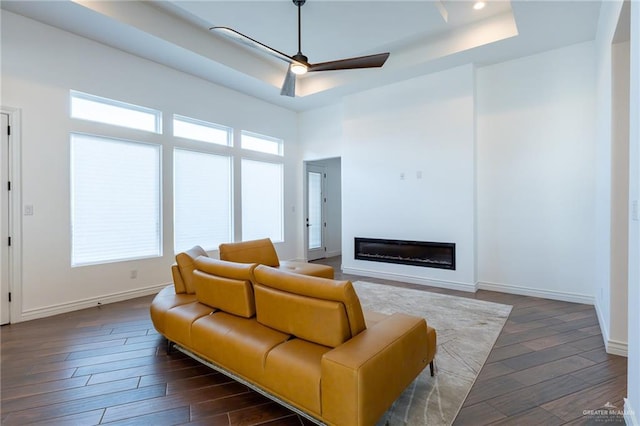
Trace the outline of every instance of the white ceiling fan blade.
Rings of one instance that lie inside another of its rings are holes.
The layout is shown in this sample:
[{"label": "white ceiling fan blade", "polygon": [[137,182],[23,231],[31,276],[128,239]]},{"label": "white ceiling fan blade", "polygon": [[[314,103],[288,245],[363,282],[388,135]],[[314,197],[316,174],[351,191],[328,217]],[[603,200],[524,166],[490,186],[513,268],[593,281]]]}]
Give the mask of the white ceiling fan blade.
[{"label": "white ceiling fan blade", "polygon": [[280,94],[284,96],[295,97],[295,93],[296,75],[292,72],[290,68],[287,71],[282,87]]},{"label": "white ceiling fan blade", "polygon": [[251,48],[256,49],[288,63],[298,62],[291,57],[256,40],[237,31],[227,27],[215,26],[217,27],[211,27],[210,30],[222,35],[227,38],[245,45]]}]

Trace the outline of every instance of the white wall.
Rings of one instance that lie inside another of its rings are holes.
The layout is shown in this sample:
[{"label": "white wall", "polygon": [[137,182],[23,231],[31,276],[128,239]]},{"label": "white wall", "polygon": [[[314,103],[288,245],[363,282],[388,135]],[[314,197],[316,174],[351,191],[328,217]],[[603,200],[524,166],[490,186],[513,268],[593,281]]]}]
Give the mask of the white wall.
[{"label": "white wall", "polygon": [[611,63],[611,45],[623,1],[602,3],[595,43],[596,51],[596,94],[597,100],[596,135],[596,185],[595,189],[598,202],[596,206],[596,224],[595,295],[595,304],[604,338],[606,342],[609,336],[610,308],[611,248],[611,115],[612,107],[611,86],[612,82]]},{"label": "white wall", "polygon": [[589,303],[593,303],[595,251],[594,214],[596,202],[594,194],[595,129],[594,64],[593,44],[589,42],[477,69],[478,141],[478,274],[481,287],[498,290]]},{"label": "white wall", "polygon": [[625,278],[620,278],[625,272],[626,262],[615,256],[626,255],[623,245],[626,239],[622,234],[625,230],[625,225],[613,222],[623,220],[628,214],[628,197],[616,188],[625,177],[627,166],[625,158],[629,155],[625,151],[626,138],[620,136],[626,123],[618,116],[625,113],[621,109],[621,96],[616,98],[614,88],[620,89],[621,77],[627,79],[627,72],[621,72],[621,67],[625,66],[626,58],[620,55],[620,45],[615,50],[619,53],[614,55],[614,40],[623,4],[622,0],[602,3],[595,43],[596,53],[596,86],[597,108],[596,137],[596,197],[598,201],[596,208],[596,238],[595,305],[607,351],[622,355],[626,354],[628,341],[626,319],[627,284]]},{"label": "white wall", "polygon": [[[595,56],[593,43],[585,43],[474,70],[469,65],[346,97],[340,105],[301,113],[300,126],[303,157],[324,150],[324,155],[342,155],[343,197],[343,265],[346,272],[473,290],[478,287],[593,304],[596,255],[595,92]],[[357,236],[457,242],[459,270],[455,272],[353,260],[353,238]],[[307,134],[341,134],[343,144],[322,143]],[[417,179],[417,171],[422,171],[423,179]]]},{"label": "white wall", "polygon": [[[347,97],[344,101],[342,163],[343,195],[343,265],[346,272],[372,276],[395,277],[400,280],[474,290],[474,205],[475,193],[474,170],[474,69],[468,65],[371,90]],[[456,271],[354,260],[354,237],[362,237],[456,243]]]},{"label": "white wall", "polygon": [[[12,318],[13,322],[37,317],[155,291],[159,285],[171,282],[169,265],[173,262],[171,152],[168,146],[169,136],[148,135],[128,130],[115,130],[119,137],[146,140],[164,145],[163,257],[153,259],[71,268],[70,250],[69,131],[97,128],[69,119],[69,90],[73,89],[162,110],[165,117],[165,134],[171,114],[176,113],[232,126],[237,134],[244,129],[285,139],[285,243],[278,245],[279,254],[284,259],[297,257],[301,220],[296,211],[298,179],[301,173],[297,140],[297,115],[292,112],[71,34],[67,33],[3,10],[2,18],[2,106],[20,108],[22,113],[22,202],[34,205],[34,216],[22,216],[22,269],[21,318]],[[132,269],[138,270],[138,279],[129,279]]]},{"label": "white wall", "polygon": [[628,282],[628,267],[629,182],[629,64],[630,57],[629,53],[630,42],[626,41],[612,44],[612,85],[611,92],[612,96],[611,171],[611,236],[610,317],[609,345],[624,347],[627,341],[627,311],[626,306]]},{"label": "white wall", "polygon": [[[300,154],[303,162],[313,162],[318,161],[323,164],[326,159],[332,159],[337,162],[332,163],[333,169],[329,170],[328,183],[330,187],[330,197],[328,209],[331,216],[331,224],[326,235],[327,252],[329,256],[337,255],[342,253],[341,241],[342,219],[341,168],[343,111],[342,102],[325,107],[298,113],[298,127],[300,146]],[[298,258],[303,259],[307,257],[303,243]],[[305,199],[302,186],[300,192],[300,199]],[[300,175],[300,181],[305,182],[304,178]]]},{"label": "white wall", "polygon": [[[625,404],[627,424],[632,425],[640,425],[640,308],[640,261],[640,223],[637,217],[632,217],[629,223],[629,264],[628,287],[628,334],[627,393],[628,397]],[[640,3],[631,1],[630,72],[630,183],[629,199],[636,204],[640,199]]]},{"label": "white wall", "polygon": [[342,255],[342,191],[341,158],[333,158],[325,161],[327,173],[327,202],[328,206],[327,213],[327,227],[328,231],[326,235],[327,257]]},{"label": "white wall", "polygon": [[338,103],[329,106],[299,113],[299,138],[301,146],[301,154],[304,161],[320,160],[330,158],[337,158],[342,156],[343,138],[343,103]]}]

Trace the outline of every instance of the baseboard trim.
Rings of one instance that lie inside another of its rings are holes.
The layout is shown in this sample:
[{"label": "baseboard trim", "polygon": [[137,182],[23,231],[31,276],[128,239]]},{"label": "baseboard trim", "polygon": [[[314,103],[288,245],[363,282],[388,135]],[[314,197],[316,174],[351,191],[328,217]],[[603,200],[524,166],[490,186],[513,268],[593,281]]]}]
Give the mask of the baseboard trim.
[{"label": "baseboard trim", "polygon": [[605,343],[605,350],[608,354],[607,345],[608,340],[609,342],[609,338],[608,329],[609,331],[608,323],[606,322],[600,307],[599,303],[594,304],[598,320],[599,326],[603,339]]},{"label": "baseboard trim", "polygon": [[626,357],[628,357],[628,343],[614,340],[610,339],[605,339],[605,349],[608,354],[616,355]]},{"label": "baseboard trim", "polygon": [[409,275],[386,272],[375,271],[364,269],[343,267],[342,272],[346,274],[358,275],[360,276],[390,280],[435,287],[468,292],[476,292],[476,287],[472,284],[463,283],[459,282],[432,279],[428,279]]},{"label": "baseboard trim", "polygon": [[634,411],[628,398],[624,398],[624,417],[626,425],[631,426],[640,426],[640,423],[637,416],[635,411]]},{"label": "baseboard trim", "polygon": [[593,296],[581,294],[548,290],[535,289],[527,287],[512,285],[487,282],[478,282],[475,286],[479,289],[526,296],[543,298],[548,299],[568,302],[595,305],[595,300]]},{"label": "baseboard trim", "polygon": [[340,250],[337,250],[333,251],[328,251],[326,254],[326,256],[327,258],[332,257],[340,256],[342,255],[342,251]]},{"label": "baseboard trim", "polygon": [[41,308],[31,309],[22,311],[19,320],[16,321],[12,319],[12,323],[32,320],[56,315],[97,306],[99,304],[106,304],[118,302],[144,296],[155,294],[171,283],[163,283],[165,284],[156,285],[134,290],[124,291],[112,294],[89,298],[61,304],[53,305]]}]

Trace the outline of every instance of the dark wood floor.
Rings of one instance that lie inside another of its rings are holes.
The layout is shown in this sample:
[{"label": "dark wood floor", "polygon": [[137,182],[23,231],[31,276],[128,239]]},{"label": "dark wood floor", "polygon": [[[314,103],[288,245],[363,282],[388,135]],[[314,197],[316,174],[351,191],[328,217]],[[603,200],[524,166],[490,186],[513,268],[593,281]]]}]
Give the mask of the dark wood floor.
[{"label": "dark wood floor", "polygon": [[[262,396],[177,352],[166,355],[164,340],[154,331],[149,319],[148,308],[150,296],[38,320],[5,326],[1,330],[1,424],[6,425],[44,424],[55,425],[141,425],[199,424],[206,425],[306,425],[310,423]],[[609,355],[605,352],[595,312],[592,306],[483,291],[472,294],[367,278],[370,281],[514,305],[512,312],[487,361],[455,421],[455,425],[509,424],[522,425],[600,424],[605,420],[622,422],[622,418],[583,416],[584,411],[599,409],[610,403],[622,410],[626,389],[626,358]],[[331,259],[322,262],[339,267],[340,259]],[[338,273],[338,277],[355,280],[363,278]]]}]

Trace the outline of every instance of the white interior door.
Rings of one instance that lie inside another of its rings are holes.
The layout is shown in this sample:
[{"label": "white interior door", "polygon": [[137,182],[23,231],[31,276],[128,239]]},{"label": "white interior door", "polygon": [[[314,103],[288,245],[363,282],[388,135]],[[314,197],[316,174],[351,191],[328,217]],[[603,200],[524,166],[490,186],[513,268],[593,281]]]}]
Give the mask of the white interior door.
[{"label": "white interior door", "polygon": [[1,125],[0,129],[1,137],[0,162],[0,221],[0,324],[6,324],[10,322],[9,291],[9,233],[9,179],[8,168],[9,170],[9,117],[6,113],[1,113]]},{"label": "white interior door", "polygon": [[313,260],[326,257],[325,234],[326,227],[325,214],[325,206],[326,202],[325,193],[325,184],[326,174],[324,167],[320,167],[315,165],[307,165],[306,177],[307,185],[307,202],[306,211],[307,215],[305,224],[307,233],[307,260]]}]

